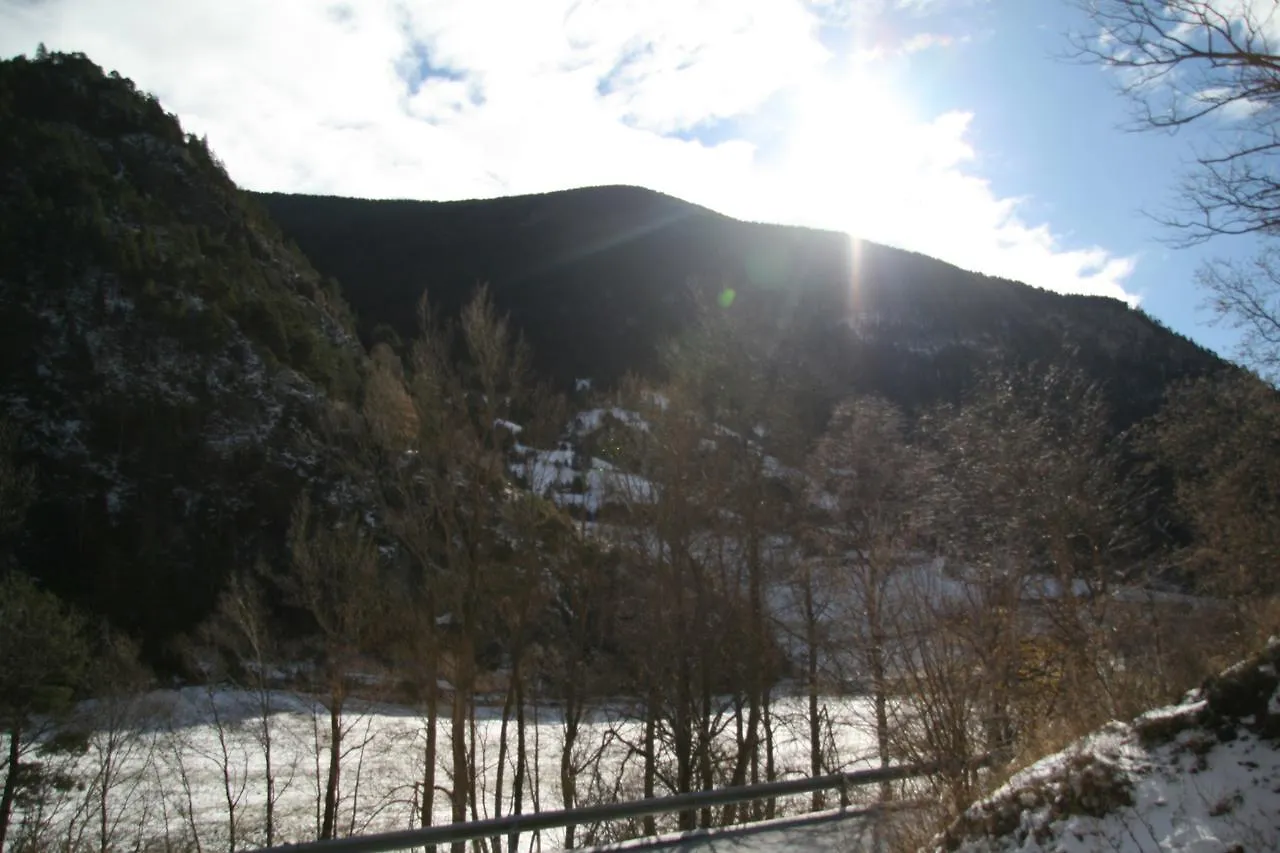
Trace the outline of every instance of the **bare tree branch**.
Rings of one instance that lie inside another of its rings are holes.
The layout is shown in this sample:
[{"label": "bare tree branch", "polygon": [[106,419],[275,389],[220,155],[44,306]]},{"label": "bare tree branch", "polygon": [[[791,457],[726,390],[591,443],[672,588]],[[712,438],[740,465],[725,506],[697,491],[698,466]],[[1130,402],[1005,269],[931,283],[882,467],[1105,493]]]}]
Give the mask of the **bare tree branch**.
[{"label": "bare tree branch", "polygon": [[1276,229],[1280,206],[1280,183],[1271,164],[1280,151],[1274,120],[1280,103],[1280,17],[1275,4],[1204,0],[1073,0],[1093,24],[1088,31],[1071,34],[1068,58],[1115,71],[1118,89],[1133,105],[1131,130],[1175,130],[1213,116],[1229,125],[1232,133],[1217,149],[1197,155],[1195,168],[1181,187],[1184,203],[1161,220],[1183,232],[1176,242],[1193,245],[1220,234],[1271,233]]},{"label": "bare tree branch", "polygon": [[1205,266],[1199,271],[1198,282],[1207,294],[1206,305],[1212,312],[1216,322],[1240,330],[1242,335],[1238,350],[1243,360],[1252,365],[1263,375],[1273,379],[1280,377],[1280,247],[1268,246],[1247,265],[1219,260]]},{"label": "bare tree branch", "polygon": [[[1171,244],[1183,247],[1197,245],[1219,236],[1276,236],[1280,229],[1280,2],[1261,0],[1072,0],[1091,22],[1090,30],[1072,35],[1069,58],[1115,71],[1119,90],[1133,104],[1133,129],[1175,131],[1194,122],[1215,133],[1212,147],[1197,154],[1192,169],[1178,184],[1178,200],[1169,212],[1154,217],[1173,232]],[[1197,281],[1209,294],[1208,303],[1217,321],[1244,332],[1238,355],[1273,378],[1280,363],[1280,285],[1275,250],[1269,248],[1250,265],[1214,262],[1201,269]]]}]

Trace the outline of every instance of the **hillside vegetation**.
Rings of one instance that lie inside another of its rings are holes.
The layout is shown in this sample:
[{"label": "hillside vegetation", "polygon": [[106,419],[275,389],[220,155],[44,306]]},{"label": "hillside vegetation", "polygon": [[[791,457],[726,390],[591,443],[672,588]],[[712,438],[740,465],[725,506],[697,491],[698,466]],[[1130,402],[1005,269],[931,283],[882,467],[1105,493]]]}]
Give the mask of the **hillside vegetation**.
[{"label": "hillside vegetation", "polygon": [[286,514],[301,483],[321,476],[325,464],[311,434],[330,400],[358,399],[365,356],[353,333],[353,319],[332,281],[324,281],[301,255],[285,246],[271,222],[240,194],[203,141],[184,134],[176,119],[126,79],[105,73],[82,55],[55,55],[39,60],[16,59],[0,63],[0,355],[0,398],[5,413],[22,434],[21,457],[39,468],[41,483],[20,544],[23,562],[61,594],[110,616],[118,626],[153,641],[170,638],[204,616],[233,563],[263,546],[265,534],[280,539]]},{"label": "hillside vegetation", "polygon": [[1116,722],[1019,773],[997,792],[969,808],[934,842],[937,853],[992,851],[1073,851],[1114,850],[1120,853],[1274,850],[1280,805],[1276,781],[1280,768],[1280,680],[1277,676],[1280,648],[1273,639],[1265,651],[1234,666],[1190,692],[1179,703],[1145,713],[1127,724]]},{"label": "hillside vegetation", "polygon": [[382,201],[272,194],[255,197],[322,272],[340,279],[367,341],[415,336],[415,304],[425,290],[445,315],[455,314],[480,282],[489,284],[496,306],[530,342],[538,367],[565,387],[584,376],[609,385],[630,371],[653,375],[661,369],[661,344],[696,324],[698,303],[710,303],[731,288],[737,309],[772,317],[779,333],[804,345],[820,367],[829,398],[849,393],[876,393],[908,407],[956,399],[976,370],[993,359],[1071,364],[1098,382],[1122,425],[1154,413],[1168,384],[1220,368],[1215,356],[1118,301],[1099,297],[1066,296],[970,272],[927,257],[816,230],[737,221],[674,198],[636,187],[595,187],[540,195],[460,202]]}]

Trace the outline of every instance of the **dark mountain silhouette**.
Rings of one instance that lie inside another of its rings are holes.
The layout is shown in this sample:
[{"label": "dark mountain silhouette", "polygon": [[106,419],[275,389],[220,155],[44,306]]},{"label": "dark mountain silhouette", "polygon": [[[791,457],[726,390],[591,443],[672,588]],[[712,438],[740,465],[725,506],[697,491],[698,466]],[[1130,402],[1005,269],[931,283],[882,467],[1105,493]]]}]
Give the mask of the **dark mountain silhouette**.
[{"label": "dark mountain silhouette", "polygon": [[766,312],[792,336],[806,341],[840,389],[876,391],[908,405],[954,396],[975,368],[998,357],[1022,361],[1073,361],[1107,387],[1121,424],[1153,412],[1169,381],[1211,370],[1222,363],[1215,356],[1116,299],[1058,294],[970,272],[930,258],[817,230],[742,222],[668,196],[635,187],[607,186],[537,195],[457,202],[382,201],[276,194],[257,196],[283,230],[324,274],[340,280],[367,341],[393,331],[403,339],[416,334],[416,303],[425,290],[436,309],[453,314],[480,282],[489,283],[498,305],[528,337],[539,365],[562,384],[584,376],[608,383],[629,370],[654,371],[658,345],[689,325],[700,293],[704,304],[730,287],[737,295],[729,309]]},{"label": "dark mountain silhouette", "polygon": [[187,134],[156,100],[77,53],[0,61],[0,413],[21,431],[21,458],[38,472],[38,492],[16,550],[18,562],[66,598],[96,611],[152,645],[192,627],[205,614],[227,571],[282,541],[290,507],[300,488],[326,478],[331,456],[315,435],[331,401],[358,395],[364,359],[348,310],[334,288],[281,239],[275,226],[239,192],[201,140]]}]

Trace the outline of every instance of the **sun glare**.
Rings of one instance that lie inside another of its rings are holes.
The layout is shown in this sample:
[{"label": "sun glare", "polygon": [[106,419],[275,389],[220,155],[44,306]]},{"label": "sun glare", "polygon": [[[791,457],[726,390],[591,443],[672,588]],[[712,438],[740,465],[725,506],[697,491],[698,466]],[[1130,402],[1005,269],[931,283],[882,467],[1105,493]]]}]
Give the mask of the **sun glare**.
[{"label": "sun glare", "polygon": [[840,77],[819,79],[795,95],[791,104],[792,121],[788,129],[783,171],[789,176],[788,186],[782,188],[786,205],[802,218],[827,227],[838,227],[856,235],[873,236],[877,218],[886,214],[886,205],[896,206],[895,185],[901,185],[905,169],[927,168],[921,148],[919,126],[906,98],[886,80],[858,66]]}]

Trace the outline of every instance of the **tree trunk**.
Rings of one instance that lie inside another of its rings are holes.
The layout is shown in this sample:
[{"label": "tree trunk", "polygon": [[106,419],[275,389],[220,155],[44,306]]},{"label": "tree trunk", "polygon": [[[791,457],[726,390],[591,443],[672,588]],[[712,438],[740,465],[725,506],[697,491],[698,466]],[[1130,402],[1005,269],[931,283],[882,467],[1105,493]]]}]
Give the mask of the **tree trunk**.
[{"label": "tree trunk", "polygon": [[216,759],[221,773],[224,799],[227,809],[228,848],[232,853],[236,852],[238,841],[238,822],[237,817],[239,794],[235,791],[234,770],[232,766],[227,737],[227,724],[217,707],[216,699],[210,686],[207,696],[221,755]]},{"label": "tree trunk", "polygon": [[[435,819],[435,779],[436,741],[440,718],[440,690],[438,682],[439,673],[435,665],[434,651],[426,676],[426,744],[422,752],[422,812],[419,818],[419,824],[423,827],[428,827]],[[435,845],[431,844],[427,853],[435,853]]]},{"label": "tree trunk", "polygon": [[260,721],[262,727],[261,740],[264,757],[266,788],[265,821],[266,847],[274,847],[275,835],[275,804],[276,796],[271,729],[270,728],[270,699],[264,688],[260,688],[260,710],[262,715]]},{"label": "tree trunk", "polygon": [[331,695],[330,710],[330,734],[329,757],[322,824],[320,840],[334,839],[336,832],[336,813],[338,805],[342,750],[342,704],[341,687]]},{"label": "tree trunk", "polygon": [[[766,782],[775,782],[777,778],[771,709],[771,690],[766,688],[763,698],[762,718],[765,742]],[[767,800],[764,812],[764,819],[772,819],[776,816],[777,802],[776,797],[771,797]]]},{"label": "tree trunk", "polygon": [[[656,765],[656,721],[658,710],[656,692],[651,688],[646,702],[644,728],[644,798],[649,799],[655,797]],[[643,818],[644,832],[648,836],[656,835],[656,822],[654,816],[648,815]]]},{"label": "tree trunk", "polygon": [[[502,816],[506,761],[508,752],[507,745],[507,739],[509,724],[514,702],[515,686],[515,670],[514,666],[503,707],[500,727],[494,795],[494,808],[491,817],[497,818]],[[497,853],[501,850],[501,836],[495,836],[491,838],[492,852]]]},{"label": "tree trunk", "polygon": [[[762,555],[760,537],[754,534],[763,527],[754,510],[760,505],[753,500],[751,518],[751,534],[749,538],[749,591],[751,656],[749,667],[747,732],[744,746],[749,764],[751,784],[759,782],[759,734],[762,700],[766,691],[768,646],[764,604]],[[743,772],[735,773],[733,785],[746,784],[745,766],[740,759]],[[760,803],[756,800],[750,807],[753,814],[758,815]],[[745,803],[740,809],[745,817],[748,807]]]},{"label": "tree trunk", "polygon": [[[511,814],[522,815],[525,778],[528,771],[526,747],[526,732],[523,681],[523,673],[519,663],[514,666],[517,734],[516,769],[513,785],[513,800]],[[507,853],[517,853],[519,834],[514,832],[508,836]]]},{"label": "tree trunk", "polygon": [[[740,776],[745,780],[745,772],[749,761],[746,747],[746,735],[743,717],[744,703],[742,697],[735,697],[734,704],[733,718],[735,729],[735,754],[734,765],[730,775],[730,786],[744,784],[736,781]],[[733,824],[736,818],[736,811],[735,804],[726,804],[722,810],[720,826],[729,826]]]},{"label": "tree trunk", "polygon": [[[564,809],[570,810],[576,807],[576,775],[573,759],[573,752],[575,748],[579,730],[580,714],[576,678],[571,677],[567,685],[564,700],[564,743],[560,758],[560,779]],[[566,850],[573,849],[575,842],[576,825],[571,823],[564,828],[564,846]]]},{"label": "tree trunk", "polygon": [[[807,649],[806,674],[808,697],[808,720],[811,776],[815,778],[822,775],[822,758],[821,725],[819,714],[818,676],[818,646],[816,616],[811,578],[807,577],[804,587],[804,599]],[[825,805],[824,791],[814,791],[812,795],[812,810],[820,811]]]},{"label": "tree trunk", "polygon": [[22,730],[20,725],[13,725],[8,732],[9,741],[7,770],[2,795],[0,795],[0,851],[4,850],[5,841],[13,810],[19,779],[21,750],[20,750]]},{"label": "tree trunk", "polygon": [[[731,787],[746,785],[749,771],[751,784],[759,783],[759,742],[760,708],[759,696],[753,693],[748,700],[747,719],[744,732],[738,736],[738,754],[730,783]],[[733,803],[725,806],[722,823],[727,826],[738,820],[738,815],[746,816],[748,812],[748,804],[743,804],[737,809]],[[741,730],[741,707],[737,712]],[[754,806],[750,809],[753,813],[759,809]]]},{"label": "tree trunk", "polygon": [[[480,820],[478,797],[478,792],[480,788],[480,774],[484,771],[477,759],[476,751],[479,740],[477,734],[475,697],[473,690],[467,705],[469,739],[467,752],[469,773],[467,779],[467,801],[470,811],[470,818],[473,822]],[[487,850],[483,840],[473,841],[473,849]]]},{"label": "tree trunk", "polygon": [[[426,741],[423,758],[422,782],[423,790],[420,820],[420,825],[425,828],[432,825],[433,819],[436,779],[437,751],[437,733],[439,716],[438,701],[438,674],[433,651],[432,658],[428,668],[427,679],[427,722]],[[430,845],[426,853],[435,853],[435,845]]]},{"label": "tree trunk", "polygon": [[[890,765],[889,746],[890,736],[887,709],[888,678],[885,657],[887,641],[881,622],[880,578],[878,572],[872,576],[872,585],[868,598],[867,617],[870,633],[870,643],[867,656],[871,675],[879,764],[883,769]],[[886,802],[892,799],[892,784],[885,780],[880,786],[880,801]]]},{"label": "tree trunk", "polygon": [[[678,664],[678,681],[672,725],[676,764],[676,794],[692,793],[695,768],[693,750],[692,688],[690,668],[687,659],[682,655]],[[678,826],[681,831],[696,829],[696,810],[686,809],[678,813]]]},{"label": "tree trunk", "polygon": [[[701,789],[709,792],[714,786],[714,774],[711,757],[712,739],[712,698],[710,670],[709,662],[704,658],[701,675],[701,711],[699,715],[698,744],[697,752],[698,760],[698,772],[701,777]],[[700,823],[702,828],[712,827],[712,807],[704,807],[701,812]]]},{"label": "tree trunk", "polygon": [[98,795],[99,821],[99,853],[105,853],[109,850],[111,838],[109,802],[110,792],[115,775],[114,768],[116,740],[117,733],[114,728],[119,722],[113,719],[109,724],[113,730],[108,734],[107,741],[104,746]]},{"label": "tree trunk", "polygon": [[[890,766],[889,744],[890,739],[887,715],[887,685],[882,657],[879,653],[874,657],[873,674],[874,705],[879,762],[882,769]],[[890,781],[881,782],[880,791],[881,802],[886,802],[892,798],[892,787]]]},{"label": "tree trunk", "polygon": [[[470,655],[469,638],[464,638],[458,651],[454,684],[454,692],[451,711],[451,745],[453,781],[451,795],[451,819],[454,824],[466,822],[467,814],[469,767],[467,748],[467,694],[470,682],[469,663]],[[465,853],[466,842],[454,842],[451,848],[454,853]]]}]

